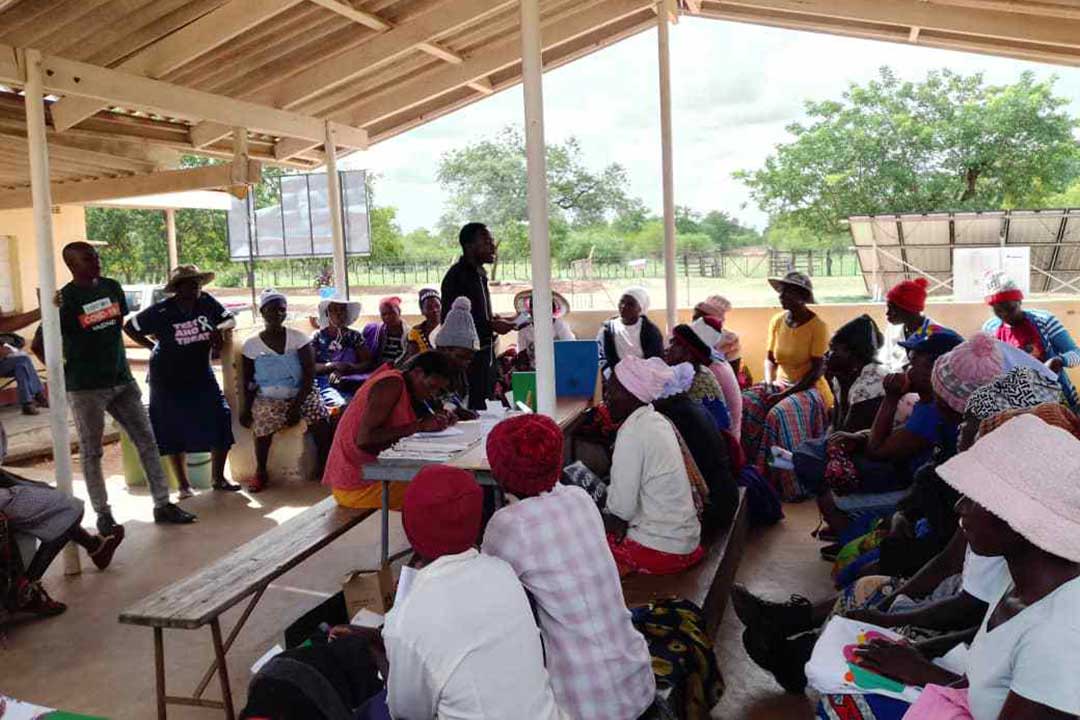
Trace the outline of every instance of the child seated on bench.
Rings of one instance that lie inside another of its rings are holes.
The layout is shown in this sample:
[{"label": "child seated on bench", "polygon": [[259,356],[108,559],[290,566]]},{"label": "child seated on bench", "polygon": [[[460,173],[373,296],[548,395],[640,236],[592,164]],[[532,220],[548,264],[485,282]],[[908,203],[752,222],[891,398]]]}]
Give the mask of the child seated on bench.
[{"label": "child seated on bench", "polygon": [[661,358],[642,359],[629,355],[616,365],[605,391],[605,401],[613,422],[620,425],[615,442],[604,519],[610,546],[621,575],[637,572],[659,575],[677,573],[698,563],[704,555],[700,542],[701,529],[679,440],[672,424],[651,406],[674,373]]},{"label": "child seated on bench", "polygon": [[502,421],[487,435],[487,456],[495,480],[508,496],[508,504],[494,514],[485,530],[482,553],[507,561],[535,602],[553,690],[560,706],[577,720],[637,720],[654,701],[655,685],[648,645],[633,625],[624,601],[618,570],[608,549],[602,518],[593,500],[582,488],[558,484],[563,462],[563,432],[553,420],[543,415],[522,415]]}]

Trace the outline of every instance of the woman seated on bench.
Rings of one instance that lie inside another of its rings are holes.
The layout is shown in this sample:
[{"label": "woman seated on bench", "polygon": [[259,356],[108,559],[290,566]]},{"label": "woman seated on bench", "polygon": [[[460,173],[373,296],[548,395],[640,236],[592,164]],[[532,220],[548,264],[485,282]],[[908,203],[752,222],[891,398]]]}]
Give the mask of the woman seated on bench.
[{"label": "woman seated on bench", "polygon": [[[936,447],[941,447],[949,456],[955,452],[957,424],[952,418],[945,418],[934,398],[931,376],[935,361],[960,344],[963,338],[950,330],[943,329],[909,346],[910,364],[906,373],[888,375],[883,382],[885,394],[870,430],[856,433],[840,432],[832,434],[830,441],[840,454],[826,459],[805,451],[794,455],[795,471],[803,485],[817,492],[819,507],[831,533],[842,536],[853,516],[879,515],[890,512],[906,488],[910,486],[916,470],[931,460]],[[909,392],[917,392],[920,398],[911,415],[902,427],[894,428],[895,417],[901,398]]]},{"label": "woman seated on bench", "polygon": [[508,562],[535,602],[556,702],[576,720],[637,720],[654,701],[655,685],[648,647],[642,635],[633,627],[623,596],[618,570],[607,545],[603,521],[595,503],[583,489],[559,484],[563,461],[563,432],[554,421],[543,415],[522,415],[502,421],[488,435],[486,447],[493,477],[508,497],[508,504],[494,514],[485,530],[482,552]]},{"label": "woman seated on bench", "polygon": [[[926,690],[911,708],[896,700],[885,717],[931,720],[943,717],[967,717],[976,720],[1062,720],[1080,715],[1080,683],[1075,674],[1080,661],[1080,627],[1075,620],[1080,612],[1080,487],[1075,480],[1080,470],[1080,442],[1070,433],[1028,414],[1012,419],[939,468],[942,478],[963,496],[957,505],[963,531],[974,554],[986,559],[1003,559],[1009,571],[996,576],[987,610],[968,652],[966,675],[958,675],[933,664],[912,645],[876,641],[856,651],[855,662],[871,672]],[[1055,458],[1054,467],[1031,462],[1030,458]]]},{"label": "woman seated on bench", "polygon": [[318,447],[318,474],[322,473],[330,443],[331,431],[328,412],[315,385],[315,360],[310,338],[299,331],[284,326],[288,310],[286,296],[275,290],[267,289],[260,296],[259,309],[265,325],[264,330],[246,340],[243,346],[244,406],[239,424],[252,430],[255,440],[257,470],[247,489],[254,494],[264,489],[269,479],[267,465],[274,434],[287,427],[296,426],[303,418]]},{"label": "woman seated on bench", "polygon": [[329,408],[339,408],[346,405],[362,382],[361,373],[369,359],[365,344],[360,332],[351,327],[361,314],[361,302],[349,301],[336,293],[320,301],[318,309],[319,330],[315,332],[312,339],[315,355],[315,373],[317,386],[324,403]]},{"label": "woman seated on bench", "polygon": [[[556,701],[544,663],[544,652],[528,598],[512,567],[499,558],[479,554],[474,546],[481,529],[483,493],[470,472],[444,465],[428,465],[406,487],[402,517],[405,534],[422,564],[407,596],[398,598],[386,619],[382,634],[389,666],[385,702],[390,717],[417,720],[436,718],[519,718],[533,720],[569,720]],[[368,707],[363,717],[388,717]]]},{"label": "woman seated on bench", "polygon": [[[692,365],[695,372],[692,384],[687,393],[689,397],[699,402],[707,409],[714,419],[718,428],[723,431],[732,432],[733,420],[717,377],[710,368],[714,364],[711,347],[699,334],[698,327],[703,331],[711,328],[702,321],[697,321],[694,327],[685,324],[677,325],[674,329],[671,343],[664,352],[664,360],[672,367],[686,362]],[[741,413],[741,395],[739,409]]]},{"label": "woman seated on bench", "polygon": [[[124,528],[118,525],[112,534],[104,536],[90,534],[81,525],[84,510],[82,501],[67,495],[46,484],[29,481],[0,469],[0,621],[8,614],[29,613],[41,616],[57,615],[66,611],[66,605],[51,598],[40,583],[45,572],[68,542],[75,542],[86,550],[94,564],[102,571],[108,567],[115,551],[124,537]],[[15,532],[28,534],[41,542],[36,552],[24,569],[14,539]],[[0,463],[6,452],[6,437],[0,424]]]},{"label": "woman seated on bench", "polygon": [[[441,412],[418,417],[415,408],[424,404],[446,388],[453,373],[449,360],[437,352],[426,352],[411,358],[400,371],[389,365],[384,365],[371,375],[347,407],[340,420],[333,441],[322,483],[330,487],[339,505],[354,508],[381,508],[381,484],[363,480],[363,465],[377,461],[378,454],[403,438],[419,432],[435,432],[443,430],[456,420],[450,412]],[[399,510],[408,483],[390,483],[390,508]]]},{"label": "woman seated on bench", "polygon": [[648,574],[671,574],[680,572],[698,563],[704,555],[700,542],[701,529],[681,448],[673,425],[650,405],[662,392],[674,372],[659,357],[645,360],[629,355],[616,365],[605,391],[605,400],[612,421],[620,426],[615,441],[604,518],[609,543],[621,575],[637,572]]}]

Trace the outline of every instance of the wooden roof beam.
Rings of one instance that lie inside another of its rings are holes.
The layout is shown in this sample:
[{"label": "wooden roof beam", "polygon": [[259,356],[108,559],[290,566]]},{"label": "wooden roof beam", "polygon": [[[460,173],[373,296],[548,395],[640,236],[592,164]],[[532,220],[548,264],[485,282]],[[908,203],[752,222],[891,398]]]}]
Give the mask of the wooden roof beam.
[{"label": "wooden roof beam", "polygon": [[[476,81],[520,61],[520,45],[518,35],[506,36],[477,52],[460,65],[447,66],[405,82],[389,86],[378,92],[357,99],[355,110],[346,109],[335,114],[333,119],[346,120],[356,126],[364,127],[433,98]],[[583,10],[556,20],[548,19],[542,27],[542,41],[545,50],[583,35],[654,5],[654,0],[601,0],[583,5]]]},{"label": "wooden roof beam", "polygon": [[[249,160],[242,163],[230,163],[197,168],[160,172],[148,175],[137,175],[110,179],[50,184],[53,204],[71,204],[126,197],[253,184],[261,180],[261,167],[258,162]],[[32,203],[29,189],[0,192],[0,209],[30,207]]]},{"label": "wooden roof beam", "polygon": [[1009,13],[1071,19],[1080,19],[1080,8],[1074,4],[1070,5],[1053,2],[1042,2],[1035,0],[1026,0],[1019,2],[1015,0],[924,0],[932,5],[946,5],[973,9],[998,11]]},{"label": "wooden roof beam", "polygon": [[380,32],[390,29],[392,25],[373,14],[358,10],[342,0],[308,0],[315,4],[340,15],[352,21],[366,26]]},{"label": "wooden roof beam", "polygon": [[[199,56],[235,38],[255,26],[299,3],[303,0],[229,0],[231,1],[142,50],[120,64],[116,69],[152,78],[158,78]],[[61,132],[107,107],[107,103],[103,103],[93,98],[71,97],[62,99],[52,106],[53,126]]]},{"label": "wooden roof beam", "polygon": [[516,4],[516,0],[444,0],[433,5],[429,10],[378,35],[352,49],[330,57],[297,74],[265,88],[247,99],[276,107],[290,109],[295,108],[320,94],[343,85],[374,68],[391,63],[422,45],[434,42],[437,37],[453,32],[483,17]]},{"label": "wooden roof beam", "polygon": [[706,0],[702,8],[713,6],[722,12],[726,9],[744,9],[751,12],[762,11],[778,11],[809,18],[828,18],[861,23],[872,23],[903,28],[906,33],[913,26],[920,27],[922,33],[941,31],[977,38],[1002,39],[1080,49],[1080,21],[1031,15],[1021,23],[1015,14],[984,6],[980,9],[930,3],[924,0],[875,0],[871,3],[860,0],[715,0]]},{"label": "wooden roof beam", "polygon": [[[321,140],[325,134],[324,121],[317,118],[234,99],[121,72],[52,56],[43,56],[42,61],[45,89],[52,94],[93,98],[105,103],[184,119],[207,121],[233,127],[245,127],[252,131],[274,136]],[[333,129],[343,147],[365,149],[368,143],[367,134],[362,130],[339,124]],[[18,76],[0,76],[0,82],[18,83]],[[12,49],[0,44],[0,58]],[[10,70],[10,66],[0,65],[0,71]]]},{"label": "wooden roof beam", "polygon": [[[393,26],[389,23],[374,15],[357,10],[340,0],[309,0],[316,4],[339,14],[351,20],[380,32],[390,30]],[[459,65],[464,62],[464,58],[459,54],[432,41],[420,42],[416,47],[420,51],[451,64]],[[490,81],[482,78],[468,84],[470,87],[484,94],[489,94],[493,92]]]},{"label": "wooden roof beam", "polygon": [[[727,0],[722,3],[711,0],[705,0],[700,17],[804,31],[906,44],[911,41],[910,27],[878,22],[859,22],[848,19],[814,16],[731,5]],[[1030,42],[1019,43],[1015,40],[999,40],[931,30],[920,27],[918,42],[920,46],[948,49],[1034,61],[1074,66],[1080,65],[1080,53],[1070,48],[1057,47]]]}]

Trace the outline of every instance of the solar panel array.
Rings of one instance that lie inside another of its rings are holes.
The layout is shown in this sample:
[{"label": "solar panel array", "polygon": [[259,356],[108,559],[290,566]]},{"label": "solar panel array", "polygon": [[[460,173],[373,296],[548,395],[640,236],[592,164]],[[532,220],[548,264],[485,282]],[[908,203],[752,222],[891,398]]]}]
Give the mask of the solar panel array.
[{"label": "solar panel array", "polygon": [[1080,208],[1065,209],[854,216],[849,218],[850,231],[861,266],[868,293],[873,294],[876,287],[886,289],[903,280],[923,276],[931,279],[932,294],[947,295],[952,291],[947,285],[936,286],[936,281],[951,282],[953,272],[953,249],[959,247],[1027,246],[1031,248],[1031,291],[1038,293],[1077,293],[1080,286]]}]

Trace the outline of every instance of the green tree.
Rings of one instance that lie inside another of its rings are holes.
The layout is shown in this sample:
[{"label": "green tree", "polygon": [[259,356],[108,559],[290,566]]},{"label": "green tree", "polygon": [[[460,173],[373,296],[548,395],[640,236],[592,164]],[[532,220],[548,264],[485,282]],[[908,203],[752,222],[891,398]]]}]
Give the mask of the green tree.
[{"label": "green tree", "polygon": [[[527,180],[524,136],[519,128],[507,127],[494,137],[481,140],[444,154],[439,163],[438,180],[449,196],[446,210],[440,224],[440,234],[447,240],[456,242],[457,228],[469,221],[484,221],[494,232],[501,253],[506,257],[522,257],[528,255],[527,210]],[[596,171],[586,167],[577,139],[571,138],[560,144],[552,144],[547,147],[547,161],[549,196],[549,212],[553,250],[558,253],[557,246],[565,242],[571,229],[607,223],[609,219],[623,215],[631,217],[640,210],[641,202],[628,196],[628,179],[625,169],[615,163]]]},{"label": "green tree", "polygon": [[167,255],[164,213],[153,210],[130,210],[90,207],[86,211],[87,236],[89,240],[106,243],[100,249],[104,274],[118,277],[125,283],[159,280],[167,274]]},{"label": "green tree", "polygon": [[401,230],[396,220],[397,208],[387,207],[370,206],[369,212],[371,247],[371,261],[384,263],[401,262],[405,257],[405,249]]},{"label": "green tree", "polygon": [[736,172],[760,207],[787,226],[802,225],[821,237],[840,231],[840,221],[850,215],[959,209],[989,209],[1040,205],[1053,193],[1062,191],[1076,174],[1078,147],[1073,134],[1078,122],[1065,111],[1066,99],[1053,95],[1054,78],[1038,82],[1030,72],[1011,85],[987,85],[980,74],[965,76],[946,70],[932,72],[921,82],[901,81],[888,67],[881,68],[878,78],[862,86],[853,83],[839,100],[806,102],[807,121],[787,127],[795,139],[780,145],[758,170]]}]

